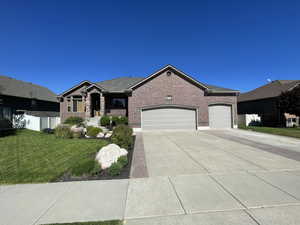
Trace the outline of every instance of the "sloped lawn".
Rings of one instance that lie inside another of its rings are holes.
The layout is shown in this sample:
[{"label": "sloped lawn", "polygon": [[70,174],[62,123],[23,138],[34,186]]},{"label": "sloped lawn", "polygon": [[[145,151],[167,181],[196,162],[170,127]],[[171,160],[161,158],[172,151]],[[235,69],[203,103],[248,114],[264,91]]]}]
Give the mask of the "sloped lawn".
[{"label": "sloped lawn", "polygon": [[71,173],[75,172],[77,174],[92,173],[94,168],[95,162],[94,160],[95,154],[100,148],[108,144],[106,141],[93,139],[89,140],[79,139],[65,139],[57,138],[52,134],[48,134],[27,130],[19,130],[15,135],[4,137],[0,137],[0,184],[29,183],[48,182],[55,181],[65,173],[69,171]]},{"label": "sloped lawn", "polygon": [[266,127],[250,126],[248,127],[238,127],[241,129],[250,130],[258,132],[273,134],[278,135],[292,137],[296,138],[300,138],[300,128],[280,128]]}]

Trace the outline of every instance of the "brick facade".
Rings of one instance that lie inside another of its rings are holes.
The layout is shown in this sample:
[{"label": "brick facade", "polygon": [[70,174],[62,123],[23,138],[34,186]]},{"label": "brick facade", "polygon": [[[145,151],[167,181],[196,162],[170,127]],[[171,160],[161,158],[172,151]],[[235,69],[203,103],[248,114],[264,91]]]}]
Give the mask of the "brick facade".
[{"label": "brick facade", "polygon": [[[95,92],[100,94],[100,115],[119,115],[128,116],[129,125],[134,128],[141,128],[141,111],[145,108],[152,108],[169,105],[174,107],[189,108],[195,109],[197,113],[197,127],[200,128],[209,126],[209,105],[219,104],[230,105],[232,110],[232,119],[234,128],[237,124],[237,99],[236,92],[232,91],[220,93],[213,92],[215,93],[208,92],[206,87],[175,69],[170,66],[168,66],[146,79],[141,83],[132,87],[132,92],[129,87],[127,92],[111,93],[106,91],[104,95],[98,87],[89,83],[85,83],[69,92],[64,94],[61,98],[60,107],[61,120],[63,121],[70,116],[78,116],[84,118],[89,118],[91,115],[91,94]],[[67,112],[67,96],[71,97],[75,95],[82,95],[85,105],[85,112]],[[110,102],[110,98],[122,98],[126,99],[126,107],[121,109],[113,107]]]},{"label": "brick facade", "polygon": [[[211,96],[206,94],[204,88],[189,81],[182,76],[173,71],[171,75],[167,75],[167,71],[163,71],[162,73],[151,79],[142,85],[137,87],[132,91],[132,95],[128,97],[128,117],[130,126],[136,128],[141,128],[141,110],[145,107],[163,105],[168,105],[166,104],[192,107],[197,109],[197,114],[198,127],[202,127],[209,126],[208,109],[208,105],[213,104],[227,104],[232,105],[233,118],[234,118],[233,122],[235,126],[237,120],[236,109],[236,96]],[[171,96],[172,100],[167,100],[167,96]]]}]

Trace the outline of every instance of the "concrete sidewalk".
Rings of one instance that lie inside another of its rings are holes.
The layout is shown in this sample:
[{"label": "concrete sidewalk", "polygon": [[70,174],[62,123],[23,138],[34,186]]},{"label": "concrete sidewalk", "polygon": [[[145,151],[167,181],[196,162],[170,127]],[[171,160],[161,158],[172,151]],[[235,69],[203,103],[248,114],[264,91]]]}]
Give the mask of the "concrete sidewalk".
[{"label": "concrete sidewalk", "polygon": [[300,171],[291,171],[287,172],[245,172],[221,174],[216,173],[206,174],[197,174],[124,180],[75,182],[43,184],[31,184],[7,186],[0,186],[0,225],[28,225],[54,223],[90,221],[99,221],[117,219],[125,219],[128,225],[157,225],[161,224],[172,225],[192,225],[200,224],[223,225],[258,224],[265,225],[278,224],[282,225],[286,224],[293,225],[300,224]]}]

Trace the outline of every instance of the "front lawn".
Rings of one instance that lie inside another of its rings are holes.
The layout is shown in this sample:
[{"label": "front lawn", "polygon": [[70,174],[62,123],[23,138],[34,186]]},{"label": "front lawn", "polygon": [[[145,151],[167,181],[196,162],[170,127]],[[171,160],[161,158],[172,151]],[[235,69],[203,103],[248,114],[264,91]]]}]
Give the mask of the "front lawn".
[{"label": "front lawn", "polygon": [[280,128],[266,127],[250,126],[248,127],[239,127],[240,129],[251,130],[253,131],[267,133],[272,134],[285,136],[297,138],[300,138],[300,128]]},{"label": "front lawn", "polygon": [[104,222],[88,222],[76,223],[72,223],[56,224],[58,223],[54,224],[46,224],[49,225],[120,225],[124,224],[120,221],[108,221]]},{"label": "front lawn", "polygon": [[28,183],[47,182],[55,181],[67,172],[79,174],[86,173],[91,173],[95,164],[95,153],[102,147],[108,144],[108,141],[93,139],[67,139],[57,138],[52,134],[48,134],[27,130],[18,130],[15,136],[0,137],[0,184]]}]

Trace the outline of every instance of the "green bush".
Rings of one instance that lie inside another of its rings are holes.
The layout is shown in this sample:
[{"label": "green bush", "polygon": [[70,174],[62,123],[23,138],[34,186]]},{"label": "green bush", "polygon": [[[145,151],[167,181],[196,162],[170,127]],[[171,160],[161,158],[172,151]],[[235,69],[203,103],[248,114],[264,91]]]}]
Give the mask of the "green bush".
[{"label": "green bush", "polygon": [[127,125],[128,123],[128,118],[124,116],[120,116],[122,117],[119,117],[117,126],[118,125],[122,125],[121,124]]},{"label": "green bush", "polygon": [[132,128],[129,127],[125,125],[118,125],[113,131],[113,133],[111,137],[111,141],[116,144],[120,146],[122,148],[124,148],[128,150],[132,148],[133,144],[133,139],[132,135],[133,133]]},{"label": "green bush", "polygon": [[111,118],[113,126],[117,126],[119,123],[119,116],[112,116],[112,120]]},{"label": "green bush", "polygon": [[73,134],[70,128],[71,127],[63,126],[59,126],[55,129],[55,133],[54,131],[56,137],[63,138],[72,138],[73,136]]},{"label": "green bush", "polygon": [[66,124],[73,125],[78,125],[82,123],[83,123],[84,119],[83,121],[83,118],[79,117],[68,117],[65,121],[64,123]]},{"label": "green bush", "polygon": [[128,124],[128,118],[124,116],[113,116],[112,118],[112,122],[114,126],[121,125],[121,124],[126,125]]},{"label": "green bush", "polygon": [[100,125],[103,126],[109,126],[110,124],[110,117],[108,116],[102,116],[100,120]]},{"label": "green bush", "polygon": [[117,162],[113,163],[108,169],[108,174],[111,176],[115,176],[120,175],[122,168],[122,167],[121,163]]},{"label": "green bush", "polygon": [[86,135],[90,137],[96,137],[101,131],[102,133],[102,129],[97,127],[89,126],[87,128],[87,133]]},{"label": "green bush", "polygon": [[123,166],[121,167],[125,167],[128,163],[128,159],[127,156],[123,156],[119,157],[119,158],[117,162],[121,164]]},{"label": "green bush", "polygon": [[92,175],[96,175],[100,173],[102,169],[101,170],[101,166],[96,160],[95,163],[93,170],[91,172]]}]

